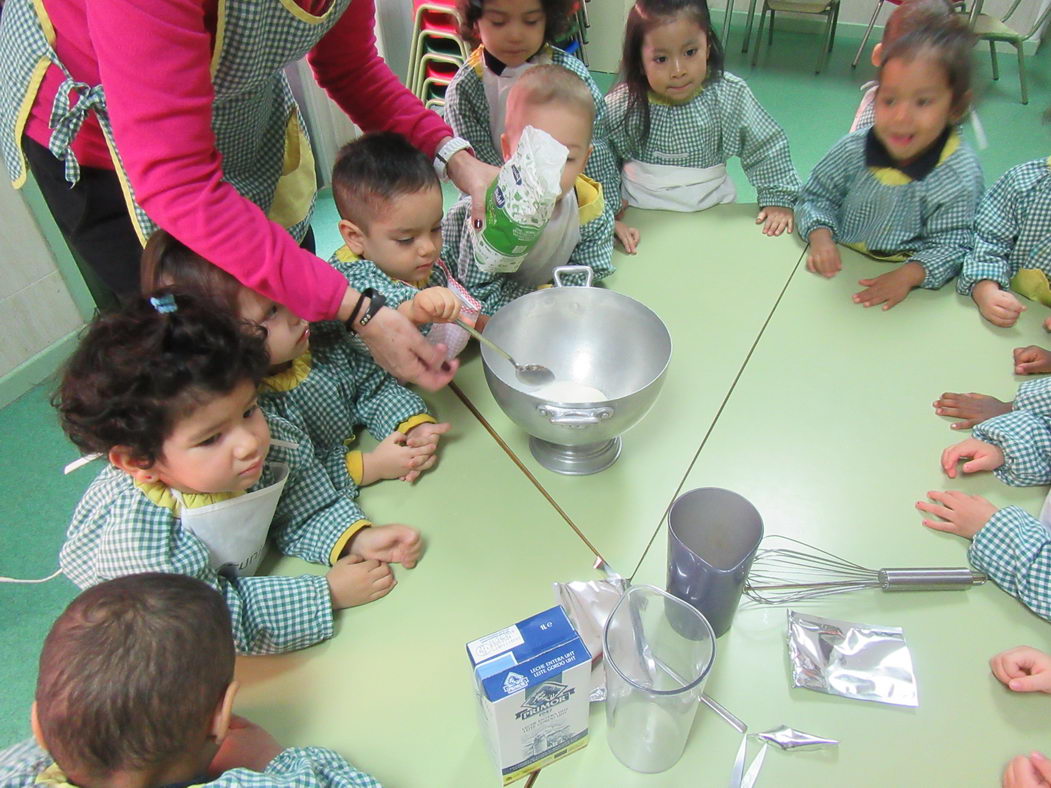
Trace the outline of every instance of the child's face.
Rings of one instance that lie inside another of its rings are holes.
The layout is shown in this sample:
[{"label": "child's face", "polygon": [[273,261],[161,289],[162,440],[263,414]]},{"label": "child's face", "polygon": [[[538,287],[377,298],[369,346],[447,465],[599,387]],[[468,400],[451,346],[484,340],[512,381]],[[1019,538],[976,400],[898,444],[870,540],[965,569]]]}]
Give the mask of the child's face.
[{"label": "child's face", "polygon": [[540,0],[484,0],[483,10],[476,26],[479,39],[488,52],[509,67],[519,66],[537,52],[544,43],[546,16]]},{"label": "child's face", "polygon": [[883,64],[875,105],[874,132],[897,164],[906,165],[915,160],[929,148],[955,118],[953,94],[943,67],[925,57],[916,57],[911,59],[897,58]]},{"label": "child's face", "polygon": [[266,421],[256,402],[256,389],[247,379],[228,394],[207,401],[179,420],[163,443],[161,455],[147,471],[169,486],[183,492],[213,493],[245,490],[257,482],[261,474],[270,443],[270,432]]},{"label": "child's face", "polygon": [[361,257],[372,261],[387,275],[412,284],[427,280],[441,252],[441,224],[443,216],[442,191],[436,184],[417,192],[401,195],[374,209],[367,227],[360,227],[346,220],[340,221],[340,231],[349,248]]},{"label": "child's face", "polygon": [[688,15],[680,13],[673,21],[650,30],[643,37],[642,56],[644,72],[651,90],[667,100],[674,102],[688,99],[703,83],[707,74],[708,38],[704,30]]},{"label": "child's face", "polygon": [[523,129],[527,126],[532,126],[547,133],[568,149],[568,155],[560,183],[562,196],[567,194],[583,171],[590,153],[592,133],[592,122],[586,114],[575,112],[558,102],[551,102],[544,105],[528,105],[508,109],[507,132],[502,137],[503,153],[505,160],[516,150]]},{"label": "child's face", "polygon": [[247,288],[242,288],[238,295],[238,316],[242,319],[259,325],[265,328],[267,332],[266,344],[271,366],[275,366],[289,362],[298,357],[308,349],[309,341],[309,323],[286,308]]}]

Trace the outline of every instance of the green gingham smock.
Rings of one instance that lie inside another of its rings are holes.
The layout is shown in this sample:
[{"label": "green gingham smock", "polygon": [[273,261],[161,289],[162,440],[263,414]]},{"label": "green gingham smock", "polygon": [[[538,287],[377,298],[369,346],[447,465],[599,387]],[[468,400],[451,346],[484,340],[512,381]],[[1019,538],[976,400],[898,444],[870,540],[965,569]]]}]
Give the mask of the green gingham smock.
[{"label": "green gingham smock", "polygon": [[957,291],[968,296],[979,281],[992,279],[1005,289],[1010,287],[1012,278],[1022,269],[1036,269],[1051,276],[1051,159],[1045,158],[1021,164],[1009,170],[986,192],[979,205],[974,221],[974,248],[965,260],[957,286]]},{"label": "green gingham smock", "polygon": [[[330,591],[324,575],[225,577],[210,568],[208,547],[181,523],[173,511],[150,500],[128,474],[111,465],[99,473],[77,506],[60,555],[61,570],[81,589],[115,577],[144,572],[164,572],[188,575],[208,583],[224,596],[231,615],[235,645],[241,654],[280,653],[310,646],[333,635],[333,618]],[[277,417],[267,417],[272,438],[297,444],[295,449],[272,444],[260,479],[249,492],[275,483],[275,461],[289,466],[287,481],[274,516],[270,537],[279,551],[321,565],[331,565],[348,532],[369,524],[359,507],[335,489],[316,459],[308,438],[290,423]]]},{"label": "green gingham smock", "polygon": [[870,167],[866,163],[866,141],[871,129],[861,129],[842,138],[814,168],[796,206],[796,225],[804,242],[815,228],[828,228],[838,243],[859,246],[876,257],[907,253],[907,259],[921,264],[925,271],[922,288],[937,289],[956,276],[971,245],[973,216],[983,188],[981,167],[976,155],[955,130],[950,132],[936,165],[926,176],[917,181],[894,167]]},{"label": "green gingham smock", "polygon": [[1046,418],[1051,418],[1051,377],[1039,377],[1021,382],[1012,405],[1013,410],[1027,411]]},{"label": "green gingham smock", "polygon": [[[490,110],[482,76],[483,70],[489,68],[485,63],[483,47],[479,46],[472,52],[467,61],[457,72],[446,90],[444,118],[456,135],[470,142],[477,158],[486,163],[499,167],[504,163],[502,153],[495,145],[490,124]],[[619,208],[620,170],[609,147],[605,105],[602,94],[585,65],[577,58],[556,47],[546,45],[527,62],[538,65],[549,63],[567,68],[583,80],[595,100],[595,115],[592,139],[592,150],[584,170],[586,175],[601,184],[606,203],[605,210],[612,216]]]},{"label": "green gingham smock", "polygon": [[[243,768],[232,769],[213,780],[208,780],[196,785],[223,788],[381,788],[380,783],[366,773],[357,770],[343,758],[331,750],[315,747],[286,748],[269,763],[262,773]],[[33,739],[27,739],[0,752],[0,787],[9,788],[77,788],[56,765],[50,755],[39,747]]]},{"label": "green gingham smock", "polygon": [[369,355],[358,352],[348,341],[340,341],[331,335],[338,329],[331,327],[334,331],[311,337],[309,352],[294,361],[290,369],[264,379],[259,389],[259,403],[266,413],[286,419],[305,432],[313,444],[317,458],[328,474],[334,488],[350,498],[357,497],[362,460],[360,451],[348,452],[347,443],[353,439],[357,425],[364,425],[377,440],[382,440],[396,430],[405,432],[422,423],[435,421],[421,398],[380,367]]},{"label": "green gingham smock", "polygon": [[374,261],[363,259],[341,259],[341,255],[354,255],[344,246],[330,258],[329,263],[344,275],[349,285],[360,292],[370,287],[383,294],[389,307],[396,309],[402,304],[415,298],[423,287],[448,287],[448,280],[445,271],[440,265],[434,265],[426,282],[420,282],[415,286],[395,278],[382,271]]},{"label": "green gingham smock", "polygon": [[[985,572],[1006,592],[1016,597],[1043,619],[1051,620],[1051,531],[1037,518],[1017,506],[1009,506],[998,510],[976,534],[968,551],[970,561],[978,569]],[[1018,410],[984,421],[973,429],[973,437],[997,446],[1004,452],[1005,464],[994,471],[998,479],[1013,486],[1051,485],[1051,420],[1032,412]]]},{"label": "green gingham smock", "polygon": [[[463,197],[445,216],[442,226],[443,248],[441,257],[452,265],[456,260],[455,277],[481,305],[482,314],[491,315],[511,301],[532,291],[512,279],[510,274],[484,272],[475,264],[473,233],[468,226],[471,216],[470,197]],[[576,191],[581,210],[580,240],[572,252],[566,265],[582,265],[592,268],[594,282],[600,280],[616,272],[612,262],[613,244],[613,214],[593,202],[597,185],[582,176],[577,180]],[[593,199],[580,199],[584,193],[593,194]],[[566,278],[567,283],[577,284],[574,276]],[[596,199],[603,200],[600,189]],[[587,214],[594,214],[594,218],[587,219]]]},{"label": "green gingham smock", "polygon": [[724,165],[732,157],[738,157],[749,181],[756,191],[759,206],[794,207],[801,183],[792,161],[787,137],[782,129],[758,102],[743,79],[725,71],[723,76],[705,85],[695,97],[682,103],[672,104],[651,95],[649,103],[650,117],[650,133],[644,141],[632,132],[633,123],[625,122],[628,102],[628,87],[621,82],[605,98],[610,146],[619,166],[631,160],[652,164],[702,168]]}]

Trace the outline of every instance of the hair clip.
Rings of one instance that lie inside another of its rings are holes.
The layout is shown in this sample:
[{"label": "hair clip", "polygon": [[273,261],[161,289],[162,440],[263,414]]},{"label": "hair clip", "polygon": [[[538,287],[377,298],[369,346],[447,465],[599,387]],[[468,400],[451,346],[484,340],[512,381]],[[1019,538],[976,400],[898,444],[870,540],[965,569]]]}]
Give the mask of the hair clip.
[{"label": "hair clip", "polygon": [[173,294],[166,294],[159,297],[150,297],[149,301],[156,311],[163,314],[173,313],[177,311],[177,306]]}]

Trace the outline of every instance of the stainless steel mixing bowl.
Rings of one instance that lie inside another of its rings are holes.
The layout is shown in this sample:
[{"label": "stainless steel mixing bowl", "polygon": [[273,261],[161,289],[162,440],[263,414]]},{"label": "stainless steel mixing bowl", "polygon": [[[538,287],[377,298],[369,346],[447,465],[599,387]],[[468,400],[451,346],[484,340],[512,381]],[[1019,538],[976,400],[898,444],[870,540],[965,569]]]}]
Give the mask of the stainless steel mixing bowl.
[{"label": "stainless steel mixing bowl", "polygon": [[481,351],[486,379],[496,401],[511,420],[530,435],[530,450],[541,465],[555,472],[574,475],[595,473],[613,465],[621,451],[620,435],[639,421],[653,404],[661,388],[671,355],[671,337],[665,325],[652,310],[630,297],[609,290],[587,286],[562,286],[563,275],[583,272],[590,286],[590,268],[568,266],[555,269],[555,287],[524,295],[498,311],[487,324],[483,334],[512,354],[519,363],[538,363],[552,370],[557,381],[584,385],[602,392],[606,398],[593,402],[561,402],[542,398],[516,378],[515,370],[507,360],[483,344]]}]

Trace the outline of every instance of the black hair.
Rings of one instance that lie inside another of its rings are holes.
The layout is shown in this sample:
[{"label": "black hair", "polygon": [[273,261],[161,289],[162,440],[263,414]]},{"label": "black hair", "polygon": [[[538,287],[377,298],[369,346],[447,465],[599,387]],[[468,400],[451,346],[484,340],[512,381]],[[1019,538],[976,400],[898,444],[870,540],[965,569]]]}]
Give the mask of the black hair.
[{"label": "black hair", "polygon": [[[545,25],[544,42],[550,44],[555,44],[563,40],[569,28],[575,0],[539,0],[545,17]],[[477,24],[484,12],[484,0],[456,0],[456,6],[460,19],[460,34],[462,39],[473,47],[481,43],[477,30]]]},{"label": "black hair", "polygon": [[706,0],[637,0],[628,15],[625,30],[620,75],[620,80],[626,87],[628,94],[626,111],[621,121],[626,132],[636,139],[643,141],[648,137],[650,129],[650,114],[648,96],[650,87],[644,70],[642,50],[645,35],[652,29],[672,22],[681,14],[685,14],[700,27],[707,37],[707,72],[704,85],[708,84],[722,77],[724,68],[724,51],[711,22],[710,12]]},{"label": "black hair", "polygon": [[150,466],[161,454],[161,448],[177,421],[210,399],[228,394],[246,380],[257,386],[266,373],[269,362],[262,329],[215,308],[211,302],[187,295],[173,296],[177,311],[161,313],[146,299],[129,303],[117,312],[100,316],[92,322],[66,366],[59,389],[51,400],[59,412],[63,430],[82,452],[107,454],[114,446],[127,446],[134,459]]},{"label": "black hair", "polygon": [[418,192],[430,187],[440,187],[432,162],[401,135],[391,132],[375,132],[365,134],[342,147],[338,153],[332,176],[333,196],[340,216],[364,228],[373,214],[376,204],[389,202],[397,197]]},{"label": "black hair", "polygon": [[42,647],[36,692],[37,716],[47,749],[61,769],[101,779],[119,770],[140,770],[166,765],[187,754],[201,735],[233,680],[235,655],[229,610],[219,592],[198,579],[176,574],[146,573],[123,577],[98,584],[80,594],[56,620]]},{"label": "black hair", "polygon": [[884,47],[886,47],[909,32],[925,27],[944,23],[955,12],[949,0],[904,0],[891,14],[885,26],[881,41]]},{"label": "black hair", "polygon": [[973,50],[975,38],[967,26],[962,14],[952,14],[937,24],[931,24],[912,30],[890,43],[881,54],[880,77],[889,62],[896,59],[910,60],[922,57],[931,59],[944,70],[952,94],[953,110],[962,116],[967,110],[966,102],[970,99],[973,74]]},{"label": "black hair", "polygon": [[233,276],[194,252],[165,230],[158,229],[149,238],[143,252],[140,267],[140,282],[141,294],[146,297],[167,290],[183,293],[188,292],[197,296],[214,300],[217,305],[237,315],[239,309],[238,297],[244,286]]}]

